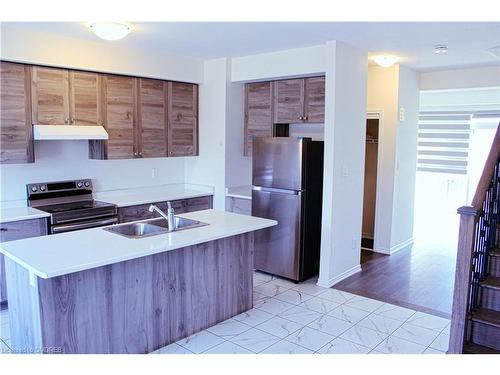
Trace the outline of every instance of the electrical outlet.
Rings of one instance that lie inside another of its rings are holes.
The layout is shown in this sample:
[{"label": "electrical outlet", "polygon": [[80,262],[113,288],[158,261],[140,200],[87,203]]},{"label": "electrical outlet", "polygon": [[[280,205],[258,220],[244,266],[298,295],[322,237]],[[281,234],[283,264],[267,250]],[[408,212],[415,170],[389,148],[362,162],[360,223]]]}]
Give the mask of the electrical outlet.
[{"label": "electrical outlet", "polygon": [[400,122],[404,122],[405,120],[405,109],[404,107],[400,107],[399,112],[399,120]]},{"label": "electrical outlet", "polygon": [[151,173],[151,177],[154,178],[152,179],[157,178],[158,174],[158,168],[152,168]]}]

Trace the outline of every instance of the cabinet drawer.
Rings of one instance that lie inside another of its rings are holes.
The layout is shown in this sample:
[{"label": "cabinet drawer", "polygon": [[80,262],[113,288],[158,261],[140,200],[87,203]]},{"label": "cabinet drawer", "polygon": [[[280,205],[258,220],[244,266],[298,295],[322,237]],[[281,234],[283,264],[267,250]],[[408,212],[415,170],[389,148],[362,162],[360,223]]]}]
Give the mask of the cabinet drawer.
[{"label": "cabinet drawer", "polygon": [[[31,219],[22,221],[10,222],[0,224],[0,242],[6,242],[26,238],[46,235],[48,231],[46,219]],[[4,258],[3,254],[0,254],[0,303],[3,303],[7,301],[7,293]]]},{"label": "cabinet drawer", "polygon": [[247,215],[251,215],[252,201],[248,199],[244,199],[232,197],[228,197],[227,199],[228,207],[228,211],[239,214]]},{"label": "cabinet drawer", "polygon": [[186,212],[192,212],[196,211],[209,209],[212,208],[212,197],[210,196],[203,196],[205,197],[201,197],[186,199],[185,202],[185,206]]},{"label": "cabinet drawer", "polygon": [[13,222],[9,222],[0,224],[0,242],[4,242],[16,240],[26,238],[39,236],[47,234],[47,223],[46,219],[32,219],[30,220],[26,220]]}]

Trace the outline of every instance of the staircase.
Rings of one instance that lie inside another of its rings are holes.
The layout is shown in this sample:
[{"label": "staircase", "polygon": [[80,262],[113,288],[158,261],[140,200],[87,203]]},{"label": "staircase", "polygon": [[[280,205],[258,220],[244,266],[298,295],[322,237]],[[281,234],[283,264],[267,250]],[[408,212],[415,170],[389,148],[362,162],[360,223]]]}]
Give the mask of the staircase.
[{"label": "staircase", "polygon": [[453,354],[465,353],[470,354],[500,354],[500,126],[499,126],[471,205],[458,208],[460,216],[460,225],[453,305],[448,353]]}]

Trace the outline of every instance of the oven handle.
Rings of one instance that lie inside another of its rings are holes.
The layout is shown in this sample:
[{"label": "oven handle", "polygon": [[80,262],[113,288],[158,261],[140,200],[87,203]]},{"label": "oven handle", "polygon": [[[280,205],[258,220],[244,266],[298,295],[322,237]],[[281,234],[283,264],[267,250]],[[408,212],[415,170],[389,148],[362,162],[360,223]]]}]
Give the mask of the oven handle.
[{"label": "oven handle", "polygon": [[118,223],[117,217],[113,217],[113,218],[88,222],[77,224],[59,225],[51,227],[51,233],[55,234],[58,233],[66,232],[81,229],[91,228],[109,225]]}]

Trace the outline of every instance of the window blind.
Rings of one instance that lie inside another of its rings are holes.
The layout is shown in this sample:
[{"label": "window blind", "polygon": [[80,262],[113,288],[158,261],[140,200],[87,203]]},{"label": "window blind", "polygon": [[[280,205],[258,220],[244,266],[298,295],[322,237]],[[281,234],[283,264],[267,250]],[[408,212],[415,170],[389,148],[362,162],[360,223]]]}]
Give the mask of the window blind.
[{"label": "window blind", "polygon": [[470,128],[472,113],[468,112],[454,111],[423,111],[419,113],[418,134],[417,163],[417,170],[429,172],[457,174],[467,174],[467,163],[470,133]]}]

